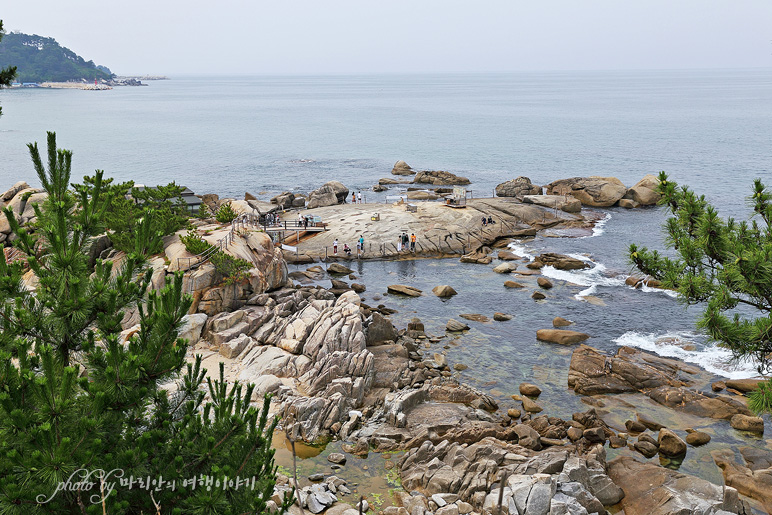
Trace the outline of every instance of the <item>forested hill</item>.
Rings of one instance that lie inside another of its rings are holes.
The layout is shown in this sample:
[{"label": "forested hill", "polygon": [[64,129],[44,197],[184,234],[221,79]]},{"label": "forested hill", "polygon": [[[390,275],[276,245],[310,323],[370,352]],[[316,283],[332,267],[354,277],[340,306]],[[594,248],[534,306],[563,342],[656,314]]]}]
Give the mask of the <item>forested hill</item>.
[{"label": "forested hill", "polygon": [[91,61],[86,61],[72,51],[59,45],[54,39],[39,36],[13,32],[5,35],[0,46],[0,69],[10,65],[17,67],[16,81],[21,82],[52,82],[109,80],[114,76],[108,68],[96,65]]}]

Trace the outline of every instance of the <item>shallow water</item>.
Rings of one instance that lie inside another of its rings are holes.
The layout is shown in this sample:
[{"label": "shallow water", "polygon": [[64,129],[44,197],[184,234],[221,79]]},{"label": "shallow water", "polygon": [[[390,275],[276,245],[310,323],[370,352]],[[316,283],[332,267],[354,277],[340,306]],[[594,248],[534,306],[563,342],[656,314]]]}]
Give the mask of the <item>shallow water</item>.
[{"label": "shallow water", "polygon": [[[368,305],[382,304],[399,311],[390,317],[397,328],[404,328],[413,316],[421,319],[428,335],[445,336],[445,325],[449,319],[465,313],[481,314],[491,319],[485,323],[463,320],[471,329],[462,333],[449,333],[438,343],[423,342],[423,352],[429,356],[436,352],[446,354],[450,367],[459,362],[469,367],[453,374],[461,380],[482,390],[496,398],[502,410],[520,405],[509,397],[517,393],[520,382],[533,382],[544,390],[538,401],[547,415],[570,420],[573,413],[589,409],[588,398],[574,394],[567,386],[567,376],[573,347],[536,341],[536,329],[551,328],[553,317],[560,316],[576,322],[569,329],[588,333],[591,337],[585,343],[612,355],[620,345],[629,345],[692,362],[707,368],[697,384],[708,391],[711,381],[724,377],[752,377],[756,375],[752,366],[731,366],[721,360],[726,353],[694,332],[694,323],[700,308],[688,308],[667,292],[655,289],[637,290],[624,284],[624,279],[631,271],[625,257],[625,247],[632,236],[620,231],[633,215],[643,224],[660,223],[663,213],[657,208],[632,212],[616,209],[610,209],[602,232],[591,238],[538,238],[521,241],[512,246],[522,255],[536,255],[545,251],[568,253],[594,262],[595,269],[569,272],[542,270],[555,283],[544,301],[534,301],[529,295],[538,288],[535,276],[502,275],[491,271],[497,260],[490,265],[464,264],[454,258],[393,261],[355,261],[347,263],[368,289],[361,296]],[[683,435],[686,428],[700,429],[712,435],[712,443],[701,448],[690,448],[683,463],[669,465],[719,484],[724,482],[709,453],[720,446],[730,446],[736,449],[744,445],[772,448],[770,441],[733,430],[726,421],[716,421],[678,413],[660,406],[642,395],[621,395],[603,399],[596,409],[609,413],[608,418],[617,431],[625,431],[624,422],[642,411]],[[406,284],[423,290],[423,296],[415,298],[386,294],[386,287],[391,284]],[[449,299],[439,299],[430,290],[440,284],[450,284],[459,294]],[[502,284],[510,278],[527,286],[522,289],[507,289]],[[514,315],[509,322],[492,321],[495,311]],[[608,451],[611,456],[632,451],[625,450]],[[766,436],[772,429],[767,416]],[[525,261],[519,261],[517,269],[524,269]],[[688,344],[695,345],[693,350],[682,349]]]}]

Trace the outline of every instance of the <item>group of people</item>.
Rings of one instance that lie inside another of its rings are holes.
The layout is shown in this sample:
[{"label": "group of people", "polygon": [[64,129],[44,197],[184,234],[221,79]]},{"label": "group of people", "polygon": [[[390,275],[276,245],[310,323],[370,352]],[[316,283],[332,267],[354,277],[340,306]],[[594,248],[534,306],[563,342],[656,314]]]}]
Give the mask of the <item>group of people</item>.
[{"label": "group of people", "polygon": [[398,237],[397,247],[397,251],[401,252],[408,249],[412,252],[415,252],[416,236],[413,232],[409,237],[405,231]]},{"label": "group of people", "polygon": [[[359,238],[356,244],[357,254],[358,258],[362,256],[364,252],[364,239],[362,234]],[[345,242],[343,246],[343,251],[347,256],[351,256],[352,250]],[[337,255],[339,243],[337,237],[333,242],[333,255]]]},{"label": "group of people", "polygon": [[300,227],[307,228],[309,224],[309,217],[305,216],[301,213],[298,213],[298,224]]},{"label": "group of people", "polygon": [[264,215],[265,219],[265,225],[271,226],[276,224],[279,223],[280,219],[278,215],[274,213],[268,213]]},{"label": "group of people", "polygon": [[487,219],[484,215],[482,218],[482,226],[492,225],[496,223],[491,216],[488,216]]},{"label": "group of people", "polygon": [[359,204],[363,203],[363,197],[361,191],[357,193],[352,191],[351,203],[354,204],[359,203]]}]

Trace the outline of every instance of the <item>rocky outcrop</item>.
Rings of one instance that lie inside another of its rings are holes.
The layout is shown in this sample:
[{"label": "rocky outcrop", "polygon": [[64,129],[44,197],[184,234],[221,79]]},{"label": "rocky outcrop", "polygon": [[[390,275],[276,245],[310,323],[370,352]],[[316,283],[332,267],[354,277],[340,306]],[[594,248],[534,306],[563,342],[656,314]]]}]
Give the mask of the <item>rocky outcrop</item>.
[{"label": "rocky outcrop", "polygon": [[552,209],[556,209],[570,213],[580,213],[582,205],[579,200],[571,196],[551,195],[527,195],[522,198],[523,202],[540,206]]},{"label": "rocky outcrop", "polygon": [[295,198],[295,194],[288,191],[282,193],[272,198],[271,198],[270,202],[278,206],[283,209],[288,209],[293,206],[293,202]]},{"label": "rocky outcrop", "polygon": [[[446,493],[455,493],[462,501],[470,503],[479,513],[495,513],[502,493],[504,513],[603,513],[605,506],[616,504],[622,498],[622,491],[612,483],[606,474],[603,451],[590,452],[586,457],[569,456],[569,451],[558,448],[538,454],[520,445],[502,441],[493,437],[486,437],[467,445],[445,439],[435,444],[428,440],[405,455],[401,467],[402,482],[405,490],[415,490],[442,497]],[[501,486],[498,477],[506,477],[503,493],[498,490]],[[518,438],[513,432],[511,437]]]},{"label": "rocky outcrop", "polygon": [[446,171],[421,171],[416,174],[413,181],[414,184],[452,185],[466,185],[471,183],[468,178],[456,175]]},{"label": "rocky outcrop", "polygon": [[377,313],[373,313],[365,322],[366,344],[370,346],[387,342],[392,342],[397,340],[398,336],[397,332],[390,320]]},{"label": "rocky outcrop", "polygon": [[624,492],[624,497],[621,501],[621,507],[627,515],[710,514],[724,512],[751,515],[750,507],[739,499],[738,491],[731,487],[722,487],[701,479],[650,463],[642,463],[631,457],[621,455],[608,463],[608,474],[615,484],[620,485]]},{"label": "rocky outcrop", "polygon": [[734,450],[730,449],[718,449],[710,452],[716,464],[722,471],[726,486],[737,490],[741,494],[757,500],[762,503],[767,512],[772,513],[772,452],[752,447],[740,447],[740,453],[743,458],[743,463],[738,462]]},{"label": "rocky outcrop", "polygon": [[568,378],[568,385],[577,393],[588,395],[606,394],[630,392],[641,392],[660,404],[684,412],[699,416],[717,419],[729,419],[737,414],[750,415],[750,411],[740,402],[730,397],[697,391],[687,388],[695,383],[693,378],[697,370],[677,360],[661,357],[628,347],[620,347],[614,356],[607,356],[588,346],[582,345],[573,352]]},{"label": "rocky outcrop", "polygon": [[576,198],[584,205],[594,207],[609,207],[614,205],[627,193],[627,189],[619,179],[612,177],[602,177],[592,176],[590,177],[577,177],[555,181],[546,186],[547,194],[554,195],[570,195]]},{"label": "rocky outcrop", "polygon": [[513,197],[522,201],[525,195],[540,195],[542,191],[542,187],[531,183],[531,181],[528,177],[520,176],[515,179],[507,181],[496,186],[495,190],[496,196],[503,197]]},{"label": "rocky outcrop", "polygon": [[307,201],[307,208],[311,209],[345,203],[350,190],[341,183],[337,181],[329,181],[319,188],[309,193]]},{"label": "rocky outcrop", "polygon": [[391,172],[394,175],[414,175],[415,171],[403,160],[398,160],[395,164]]},{"label": "rocky outcrop", "polygon": [[535,263],[542,264],[545,266],[551,266],[556,269],[561,270],[575,270],[589,268],[591,266],[588,262],[565,255],[556,253],[543,253],[536,258]]},{"label": "rocky outcrop", "polygon": [[629,199],[641,206],[655,205],[662,196],[657,191],[659,180],[657,176],[650,174],[648,174],[625,193],[624,198]]}]

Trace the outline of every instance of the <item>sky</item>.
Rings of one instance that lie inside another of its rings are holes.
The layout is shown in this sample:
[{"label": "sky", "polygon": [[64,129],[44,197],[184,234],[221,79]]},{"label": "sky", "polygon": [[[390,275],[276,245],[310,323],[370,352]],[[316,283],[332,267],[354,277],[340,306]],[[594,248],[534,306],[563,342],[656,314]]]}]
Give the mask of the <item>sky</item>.
[{"label": "sky", "polygon": [[6,0],[0,3],[0,16],[6,29],[52,37],[86,59],[107,66],[117,74],[210,75],[338,74],[664,69],[772,67],[772,0],[468,0],[391,0],[378,2],[370,0],[133,0],[126,2],[83,0]]}]

